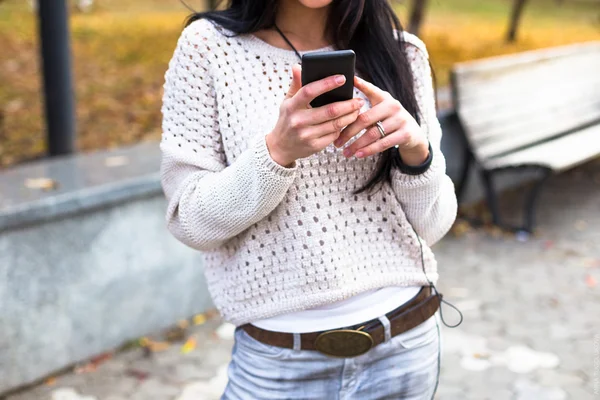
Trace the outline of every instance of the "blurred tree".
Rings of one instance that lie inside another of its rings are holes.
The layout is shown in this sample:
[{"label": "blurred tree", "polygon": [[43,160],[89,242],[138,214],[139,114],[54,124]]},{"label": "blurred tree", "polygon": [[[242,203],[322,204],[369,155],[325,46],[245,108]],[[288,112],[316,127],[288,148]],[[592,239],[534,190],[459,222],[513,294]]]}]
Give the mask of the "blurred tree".
[{"label": "blurred tree", "polygon": [[506,39],[507,42],[514,42],[517,36],[517,32],[523,11],[526,4],[529,0],[514,0],[511,14],[510,18],[509,27]]},{"label": "blurred tree", "polygon": [[408,31],[416,35],[418,35],[421,26],[423,22],[424,16],[427,6],[427,0],[412,0],[412,3],[408,28]]},{"label": "blurred tree", "polygon": [[208,8],[212,10],[216,9],[218,4],[219,0],[207,0],[208,4]]}]

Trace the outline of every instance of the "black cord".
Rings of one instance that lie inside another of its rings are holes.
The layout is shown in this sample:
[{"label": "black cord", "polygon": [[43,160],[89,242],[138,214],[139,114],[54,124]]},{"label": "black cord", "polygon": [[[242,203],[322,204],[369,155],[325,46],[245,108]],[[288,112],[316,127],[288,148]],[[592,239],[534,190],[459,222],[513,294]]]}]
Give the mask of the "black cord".
[{"label": "black cord", "polygon": [[[449,302],[443,299],[443,295],[438,291],[435,285],[429,278],[426,272],[424,258],[423,244],[418,234],[412,225],[410,225],[419,243],[420,249],[422,269],[425,277],[429,285],[431,290],[433,291],[440,301],[440,317],[445,326],[449,328],[454,328],[459,326],[462,322],[464,318],[462,312],[455,306]],[[459,322],[453,325],[449,325],[444,319],[441,304],[445,304],[454,309],[458,313],[460,317]]]},{"label": "black cord", "polygon": [[278,27],[275,23],[274,26],[274,27],[284,40],[293,50],[301,61],[302,61],[302,57],[295,47],[287,37],[283,33]]},{"label": "black cord", "polygon": [[[438,291],[434,283],[429,278],[426,272],[425,266],[423,244],[413,225],[409,223],[419,243],[420,249],[422,270],[431,290],[433,291],[440,301],[440,306],[439,311],[441,320],[444,325],[450,328],[454,328],[460,325],[463,321],[463,314],[458,308],[449,302],[443,299],[443,295]],[[435,386],[432,395],[431,400],[433,400],[439,384],[441,369],[441,331],[437,319],[435,319],[438,338],[437,373]],[[454,325],[449,325],[444,319],[442,309],[442,304],[445,304],[456,310],[460,317],[459,322]]]}]

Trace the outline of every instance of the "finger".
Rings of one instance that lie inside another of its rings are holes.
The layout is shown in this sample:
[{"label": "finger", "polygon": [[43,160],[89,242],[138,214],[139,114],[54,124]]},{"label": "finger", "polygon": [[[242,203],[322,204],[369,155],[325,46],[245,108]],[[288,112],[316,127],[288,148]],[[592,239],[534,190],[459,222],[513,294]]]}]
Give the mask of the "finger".
[{"label": "finger", "polygon": [[307,134],[312,137],[320,137],[334,133],[336,134],[336,138],[338,137],[341,130],[346,126],[350,124],[355,121],[359,114],[359,110],[357,110],[342,116],[338,118],[324,122],[320,124],[312,126],[307,128]]},{"label": "finger", "polygon": [[388,96],[387,92],[382,90],[373,84],[355,75],[354,82],[355,87],[365,94],[372,104],[373,105],[379,104],[385,100]]},{"label": "finger", "polygon": [[316,145],[319,148],[323,149],[333,142],[339,135],[339,132],[332,132],[318,138],[316,141]]},{"label": "finger", "polygon": [[320,95],[330,91],[345,84],[346,79],[344,75],[335,75],[311,83],[304,86],[297,92],[293,99],[298,108],[307,108],[310,102]]},{"label": "finger", "polygon": [[345,128],[342,132],[339,139],[336,142],[336,146],[341,147],[353,137],[355,136],[363,130],[369,128],[379,121],[386,120],[391,113],[388,109],[385,104],[379,104],[359,115],[359,116],[355,122]]},{"label": "finger", "polygon": [[[377,142],[384,141],[380,145],[388,146],[390,142],[395,139],[388,133],[397,131],[402,127],[402,121],[396,116],[383,120],[382,125],[386,136],[382,137],[379,130],[375,125],[366,130],[365,133],[344,150],[344,154],[346,157],[350,157],[356,153],[357,151]],[[390,147],[396,144],[394,142]]]},{"label": "finger", "polygon": [[358,149],[356,153],[356,158],[362,158],[374,155],[382,152],[390,148],[395,147],[396,144],[406,142],[409,135],[406,131],[398,130],[364,147]]},{"label": "finger", "polygon": [[301,79],[301,68],[300,64],[296,64],[292,66],[292,82],[288,91],[286,95],[287,99],[292,97],[300,90],[302,86]]},{"label": "finger", "polygon": [[311,122],[306,125],[317,125],[329,121],[334,120],[344,115],[349,114],[361,109],[365,102],[362,98],[355,98],[354,99],[343,101],[333,103],[312,109],[303,111],[302,118]]}]

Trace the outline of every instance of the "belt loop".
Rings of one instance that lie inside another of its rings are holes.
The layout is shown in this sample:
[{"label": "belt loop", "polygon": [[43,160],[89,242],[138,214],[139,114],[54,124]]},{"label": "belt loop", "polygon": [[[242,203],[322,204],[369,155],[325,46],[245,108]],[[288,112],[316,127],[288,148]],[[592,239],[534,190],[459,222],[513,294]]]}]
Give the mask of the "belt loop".
[{"label": "belt loop", "polygon": [[293,350],[296,351],[300,351],[301,349],[301,335],[298,333],[293,333]]},{"label": "belt loop", "polygon": [[384,342],[390,341],[391,337],[391,327],[390,322],[386,315],[384,315],[378,318],[382,324],[384,328],[385,335],[385,339]]}]

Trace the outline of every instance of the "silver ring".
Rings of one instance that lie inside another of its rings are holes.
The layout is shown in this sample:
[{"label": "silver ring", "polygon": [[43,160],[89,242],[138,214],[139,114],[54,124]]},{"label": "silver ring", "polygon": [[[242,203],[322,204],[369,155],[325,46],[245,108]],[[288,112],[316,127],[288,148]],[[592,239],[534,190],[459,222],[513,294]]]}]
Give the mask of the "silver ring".
[{"label": "silver ring", "polygon": [[384,138],[386,135],[386,133],[383,127],[383,125],[381,121],[379,121],[375,124],[380,133],[382,138]]}]

